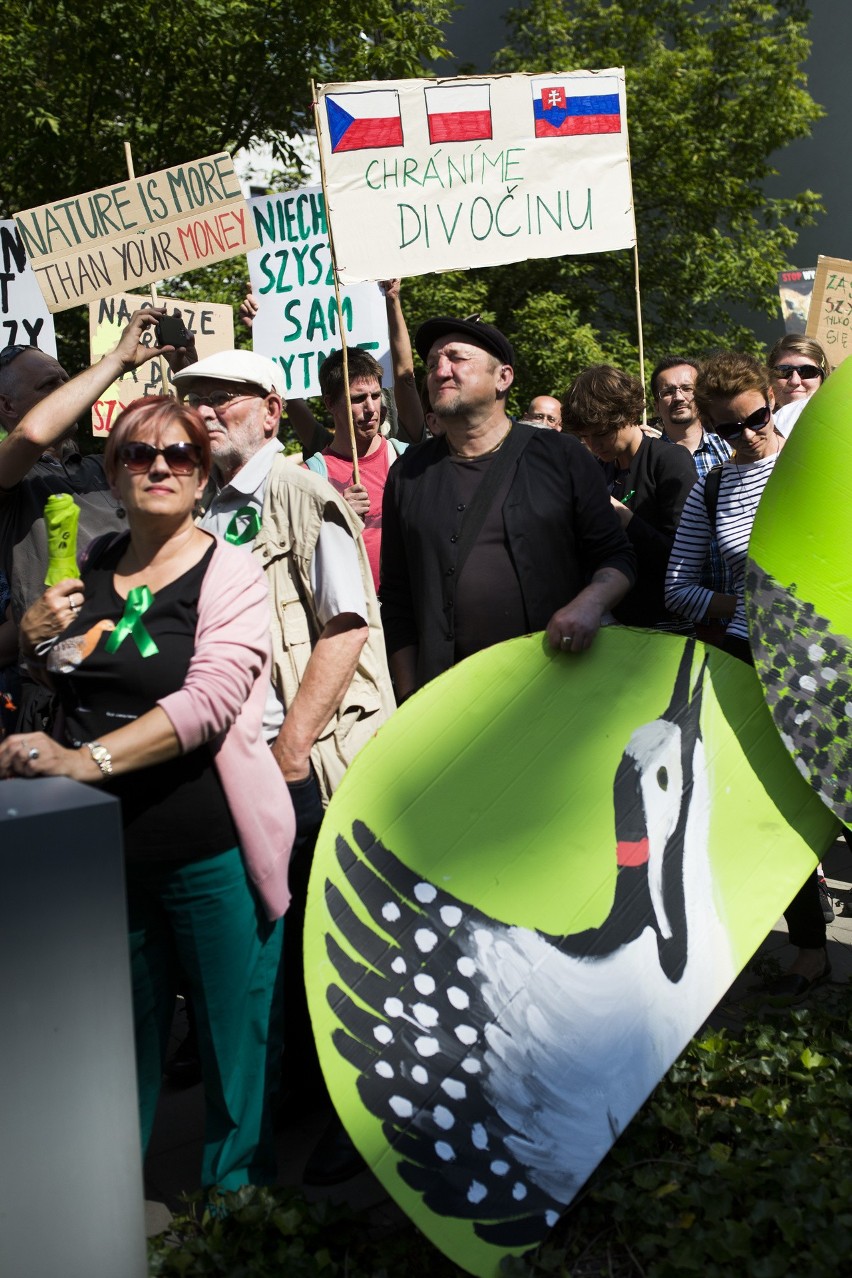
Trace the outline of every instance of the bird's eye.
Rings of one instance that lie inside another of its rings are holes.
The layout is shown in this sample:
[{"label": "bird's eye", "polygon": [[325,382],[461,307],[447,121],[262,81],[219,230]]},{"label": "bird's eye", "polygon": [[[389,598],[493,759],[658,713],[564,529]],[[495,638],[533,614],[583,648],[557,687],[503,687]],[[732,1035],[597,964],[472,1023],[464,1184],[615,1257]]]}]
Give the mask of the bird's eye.
[{"label": "bird's eye", "polygon": [[668,773],[666,767],[661,767],[657,773],[657,782],[662,790],[667,790],[668,784]]}]

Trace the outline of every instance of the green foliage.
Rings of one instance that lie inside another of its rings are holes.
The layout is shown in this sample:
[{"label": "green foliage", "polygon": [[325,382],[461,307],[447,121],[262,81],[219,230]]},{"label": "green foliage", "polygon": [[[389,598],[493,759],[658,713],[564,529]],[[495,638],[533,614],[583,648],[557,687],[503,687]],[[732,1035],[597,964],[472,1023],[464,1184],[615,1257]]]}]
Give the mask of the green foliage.
[{"label": "green foliage", "polygon": [[695,1039],[588,1184],[583,1200],[568,1212],[525,1273],[559,1272],[577,1274],[610,1273],[658,1278],[680,1278],[693,1273],[712,1278],[748,1273],[751,1278],[820,1278],[839,1269],[852,1247],[851,1181],[846,1154],[852,1134],[852,1081],[849,1077],[850,997],[846,990],[834,1010],[784,1012],[777,1021],[749,1023],[739,1043],[720,1030]]},{"label": "green foliage", "polygon": [[0,215],[122,180],[126,173],[123,144],[130,141],[137,173],[151,172],[222,150],[234,151],[253,142],[269,142],[285,168],[294,163],[293,136],[311,128],[310,79],[384,78],[416,75],[441,52],[438,25],[449,15],[449,0],[364,0],[356,7],[342,0],[193,0],[185,5],[133,5],[124,0],[6,0],[0,18],[0,87],[11,144],[0,168]]},{"label": "green foliage", "polygon": [[[847,1165],[852,1136],[852,1083],[848,1067],[852,1045],[852,995],[844,988],[815,1010],[785,1011],[772,1020],[753,1019],[743,1027],[739,1041],[724,1031],[706,1031],[690,1044],[541,1248],[523,1259],[504,1262],[505,1278],[557,1275],[574,1278],[610,1275],[614,1278],[723,1278],[747,1274],[751,1278],[820,1278],[843,1270],[852,1247],[852,1176]],[[375,1241],[366,1223],[342,1209],[306,1204],[294,1191],[246,1189],[225,1198],[231,1215],[176,1218],[169,1234],[150,1243],[150,1274],[170,1278],[186,1275],[279,1277],[380,1278],[405,1271],[408,1278],[455,1278],[462,1273],[409,1226]]]},{"label": "green foliage", "polygon": [[198,1195],[191,1201],[188,1215],[174,1219],[167,1234],[149,1241],[149,1278],[194,1278],[209,1274],[229,1278],[385,1278],[406,1268],[407,1278],[463,1278],[462,1271],[442,1257],[409,1226],[402,1232],[376,1243],[349,1210],[326,1202],[308,1203],[297,1192],[249,1187],[221,1196],[208,1205]]},{"label": "green foliage", "polygon": [[[786,199],[768,197],[765,181],[775,173],[771,157],[793,139],[805,136],[822,112],[809,96],[802,67],[810,46],[806,34],[808,7],[802,0],[623,0],[538,0],[509,14],[510,44],[497,55],[494,70],[538,72],[625,65],[632,169],[639,250],[645,347],[651,361],[671,349],[697,355],[722,344],[757,351],[755,337],[736,319],[737,308],[747,307],[770,316],[777,314],[777,271],[788,266],[798,227],[811,223],[822,206],[810,190]],[[482,298],[476,307],[500,325],[521,352],[515,404],[522,409],[533,392],[560,393],[589,360],[606,359],[636,371],[638,361],[632,252],[618,252],[518,264],[476,272],[476,284],[461,286]],[[406,306],[414,322],[439,311],[428,304],[437,287],[432,280],[406,283]]]},{"label": "green foliage", "polygon": [[[302,175],[293,137],[312,130],[311,81],[415,76],[445,51],[439,26],[451,12],[452,0],[365,0],[356,8],[344,0],[270,0],[195,0],[184,6],[131,5],[125,0],[7,0],[0,13],[0,90],[8,123],[9,144],[0,163],[0,217],[119,181],[127,175],[124,142],[130,142],[136,173],[151,172],[223,150],[232,152],[251,143],[270,143],[285,186],[297,184]],[[161,293],[238,305],[247,290],[248,275],[244,258],[161,284]],[[55,321],[63,359],[72,373],[88,364],[88,322],[85,308],[59,313]]]},{"label": "green foliage", "polygon": [[[766,195],[775,152],[808,133],[821,112],[809,95],[802,67],[808,52],[806,0],[538,0],[509,13],[510,44],[497,55],[494,70],[535,72],[625,65],[647,362],[672,349],[698,355],[720,345],[758,350],[756,340],[736,316],[745,308],[777,314],[776,273],[789,264],[798,228],[814,221],[822,206],[810,190],[785,199]],[[451,13],[453,0],[365,0],[356,10],[339,0],[317,5],[311,0],[203,0],[167,9],[128,5],[125,0],[7,0],[0,17],[0,85],[14,140],[0,166],[0,215],[123,178],[125,139],[131,142],[138,173],[254,142],[269,142],[287,185],[301,173],[292,139],[310,128],[310,77],[325,81],[418,75],[443,52],[440,25]],[[416,278],[405,283],[404,304],[411,328],[432,315],[481,313],[504,329],[520,354],[512,407],[522,410],[534,392],[562,393],[572,377],[591,361],[607,360],[638,371],[633,256],[627,251]],[[246,282],[243,265],[227,263],[163,285],[163,290],[238,305]],[[61,313],[56,326],[71,369],[86,362],[84,313]]]}]

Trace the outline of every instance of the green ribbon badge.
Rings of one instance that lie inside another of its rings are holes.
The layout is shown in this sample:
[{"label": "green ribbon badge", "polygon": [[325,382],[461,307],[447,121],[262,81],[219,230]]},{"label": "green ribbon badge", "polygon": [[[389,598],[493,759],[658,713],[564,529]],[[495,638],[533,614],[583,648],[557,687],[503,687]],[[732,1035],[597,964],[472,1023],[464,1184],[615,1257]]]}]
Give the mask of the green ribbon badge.
[{"label": "green ribbon badge", "polygon": [[154,596],[146,584],[133,588],[129,591],[122,617],[106,642],[105,650],[110,653],[116,652],[128,635],[132,636],[143,658],[157,655],[159,649],[141,619],[154,601]]},{"label": "green ribbon badge", "polygon": [[[259,513],[254,506],[245,506],[236,511],[224,535],[226,541],[235,545],[242,545],[253,540],[261,528],[261,521]],[[245,524],[240,532],[239,528],[240,520],[246,520]]]}]

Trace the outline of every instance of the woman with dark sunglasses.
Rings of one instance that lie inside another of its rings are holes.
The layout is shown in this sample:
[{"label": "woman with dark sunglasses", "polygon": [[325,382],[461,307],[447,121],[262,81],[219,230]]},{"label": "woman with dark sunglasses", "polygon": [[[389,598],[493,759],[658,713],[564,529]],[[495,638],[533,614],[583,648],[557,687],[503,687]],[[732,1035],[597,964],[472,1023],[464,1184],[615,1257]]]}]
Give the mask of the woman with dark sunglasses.
[{"label": "woman with dark sunglasses", "polygon": [[[753,665],[744,606],[744,582],[748,544],[758,505],[785,440],[775,428],[773,415],[774,397],[768,370],[749,355],[725,351],[706,361],[696,379],[695,398],[703,420],[734,448],[733,455],[722,467],[699,479],[686,500],[671,555],[666,580],[666,604],[673,611],[698,622],[718,617],[728,619],[727,636],[722,646],[732,655]],[[770,993],[795,1001],[831,974],[826,951],[826,932],[816,875],[810,876],[785,913],[791,943],[799,950],[789,971],[770,984]],[[700,584],[703,564],[714,530],[722,559],[732,571],[734,593],[728,595],[710,591]],[[715,498],[709,496],[710,487],[716,487]]]},{"label": "woman with dark sunglasses", "polygon": [[[207,1102],[202,1185],[231,1190],[248,1183],[274,1183],[276,1173],[272,1110],[280,1051],[282,916],[288,902],[287,865],[295,827],[287,787],[262,735],[262,715],[269,681],[270,651],[267,591],[262,571],[244,553],[196,527],[193,516],[210,470],[209,434],[199,413],[164,396],[137,400],[117,418],[105,449],[106,476],[127,517],[129,533],[102,536],[89,547],[80,579],[62,581],[27,611],[22,621],[23,646],[33,670],[54,687],[62,707],[62,729],[56,740],[39,733],[12,736],[0,745],[0,776],[65,776],[101,787],[121,799],[143,1151],[150,1137],[170,1031],[178,971],[193,1001]],[[73,381],[58,389],[34,411],[55,415],[78,412]]]},{"label": "woman with dark sunglasses", "polygon": [[790,333],[783,336],[775,343],[769,354],[767,362],[770,373],[771,384],[775,398],[775,423],[778,430],[784,437],[788,436],[809,399],[820,387],[828,376],[830,371],[827,355],[818,341],[804,335]]}]

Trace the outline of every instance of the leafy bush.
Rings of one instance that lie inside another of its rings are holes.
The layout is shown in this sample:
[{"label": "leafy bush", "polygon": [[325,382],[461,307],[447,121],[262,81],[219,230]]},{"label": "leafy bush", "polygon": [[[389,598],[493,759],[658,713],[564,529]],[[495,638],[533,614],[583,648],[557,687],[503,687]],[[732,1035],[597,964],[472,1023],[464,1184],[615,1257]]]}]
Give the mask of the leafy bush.
[{"label": "leafy bush", "polygon": [[[723,1030],[706,1032],[691,1043],[539,1251],[504,1264],[506,1276],[563,1275],[567,1278],[680,1278],[695,1273],[707,1278],[748,1274],[750,1278],[820,1278],[843,1269],[852,1250],[852,1175],[847,1154],[852,1143],[852,1082],[848,1073],[852,1042],[852,997],[836,988],[818,1008],[752,1017],[735,1037]],[[230,1214],[175,1217],[169,1233],[150,1242],[150,1274],[164,1276],[226,1275],[230,1278],[336,1278],[379,1278],[405,1270],[407,1278],[446,1278],[462,1274],[409,1225],[389,1236],[372,1238],[368,1225],[344,1208],[307,1203],[294,1191],[246,1189],[222,1199]]]}]

